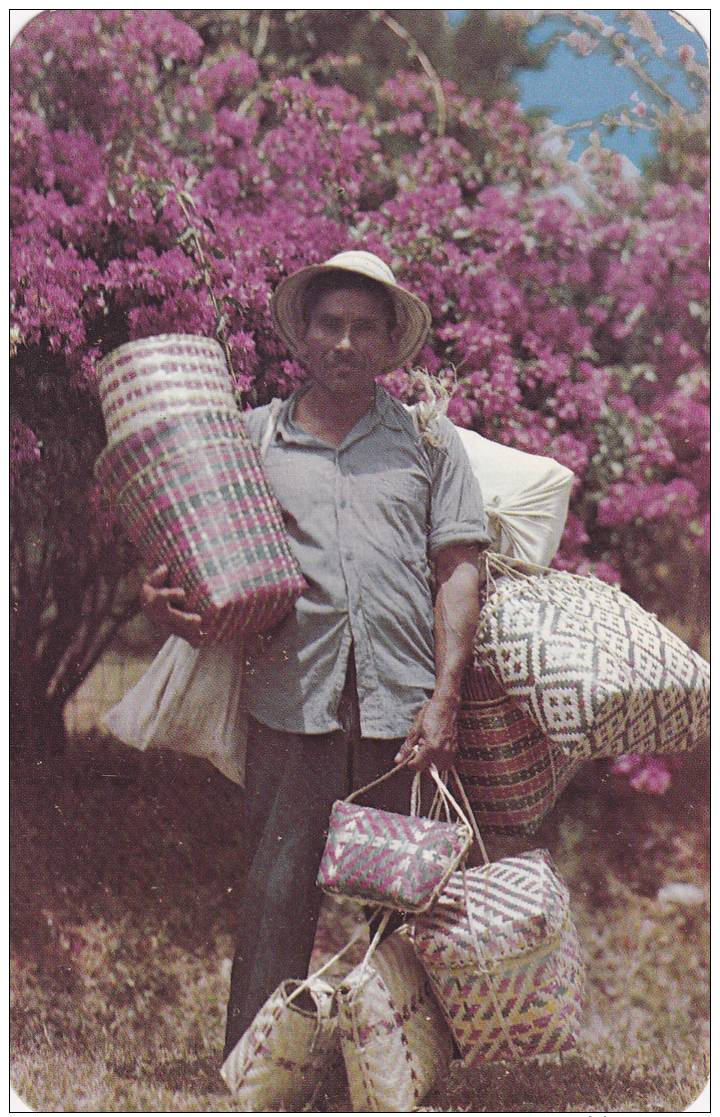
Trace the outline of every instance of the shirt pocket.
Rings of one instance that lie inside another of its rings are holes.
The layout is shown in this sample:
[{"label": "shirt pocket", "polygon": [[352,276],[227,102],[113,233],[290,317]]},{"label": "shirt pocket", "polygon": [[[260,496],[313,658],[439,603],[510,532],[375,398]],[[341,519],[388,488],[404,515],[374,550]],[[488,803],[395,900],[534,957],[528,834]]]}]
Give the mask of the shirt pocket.
[{"label": "shirt pocket", "polygon": [[362,503],[363,521],[367,534],[368,543],[407,562],[422,568],[426,564],[429,515],[429,487],[425,477],[407,469],[389,469],[369,476],[368,487],[364,493],[361,485],[357,497]]}]

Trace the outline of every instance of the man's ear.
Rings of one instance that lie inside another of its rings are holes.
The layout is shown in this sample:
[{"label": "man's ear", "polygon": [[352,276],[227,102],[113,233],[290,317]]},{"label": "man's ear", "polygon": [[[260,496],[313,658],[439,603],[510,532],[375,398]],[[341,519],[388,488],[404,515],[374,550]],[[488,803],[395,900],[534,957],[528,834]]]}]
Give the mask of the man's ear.
[{"label": "man's ear", "polygon": [[400,346],[402,338],[402,329],[399,323],[395,323],[388,333],[388,347],[393,356],[393,360],[399,358]]}]

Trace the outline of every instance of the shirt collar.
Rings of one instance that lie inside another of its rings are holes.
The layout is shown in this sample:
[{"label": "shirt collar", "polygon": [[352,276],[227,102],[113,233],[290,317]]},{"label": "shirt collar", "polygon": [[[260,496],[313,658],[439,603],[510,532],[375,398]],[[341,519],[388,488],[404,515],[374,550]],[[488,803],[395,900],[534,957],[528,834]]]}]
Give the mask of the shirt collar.
[{"label": "shirt collar", "polygon": [[[412,420],[404,415],[398,402],[380,385],[376,384],[373,404],[348,435],[338,449],[344,449],[370,433],[380,423],[396,431],[404,431]],[[308,389],[309,385],[301,385],[282,405],[279,411],[276,425],[275,438],[304,445],[324,445],[312,435],[297,426],[293,419],[297,402]]]}]

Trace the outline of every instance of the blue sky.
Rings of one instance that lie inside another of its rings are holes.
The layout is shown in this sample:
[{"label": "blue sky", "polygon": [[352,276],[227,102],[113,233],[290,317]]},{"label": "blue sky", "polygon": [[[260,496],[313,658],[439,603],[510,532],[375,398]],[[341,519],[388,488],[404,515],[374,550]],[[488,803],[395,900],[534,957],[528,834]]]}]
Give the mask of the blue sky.
[{"label": "blue sky", "polygon": [[[623,66],[613,65],[605,54],[593,53],[583,58],[561,42],[551,52],[546,67],[541,71],[517,70],[515,76],[520,92],[520,102],[526,108],[543,108],[554,121],[563,124],[570,124],[619,107],[632,107],[631,94],[636,91],[644,101],[648,98],[638,78]],[[646,10],[666,48],[668,58],[676,59],[678,47],[687,43],[694,47],[697,61],[707,62],[707,51],[699,33],[681,26],[667,9]],[[625,154],[640,166],[644,157],[653,154],[653,135],[642,130],[631,134],[627,127],[610,134],[604,133],[604,143]],[[654,59],[649,71],[655,79],[672,76],[667,88],[677,99],[690,106],[695,103],[682,75],[662,61]],[[541,43],[559,26],[551,11],[530,30],[529,41]],[[612,23],[620,12],[613,9],[582,9],[588,13],[599,16],[605,24]],[[589,130],[577,132],[571,156],[577,158],[587,141]],[[451,23],[463,18],[464,10],[449,10]],[[688,17],[692,20],[694,13],[688,11]]]}]

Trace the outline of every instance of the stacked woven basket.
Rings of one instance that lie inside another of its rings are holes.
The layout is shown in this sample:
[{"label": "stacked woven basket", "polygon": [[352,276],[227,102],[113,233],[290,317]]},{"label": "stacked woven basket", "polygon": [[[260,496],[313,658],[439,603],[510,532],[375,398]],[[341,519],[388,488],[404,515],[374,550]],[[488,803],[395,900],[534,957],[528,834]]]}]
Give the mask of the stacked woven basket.
[{"label": "stacked woven basket", "polygon": [[261,632],[275,625],[306,586],[286,538],[281,512],[267,484],[256,450],[247,438],[236,403],[222,348],[216,341],[193,335],[171,334],[130,342],[113,351],[98,366],[99,391],[109,444],[96,463],[96,475],[130,538],[150,568],[167,563],[169,584],[183,587],[186,593],[184,608],[200,615],[207,645],[227,640],[242,632]]},{"label": "stacked woven basket", "polygon": [[[396,814],[343,802],[335,803],[318,880],[325,893],[309,975],[303,983],[284,984],[270,997],[224,1063],[222,1074],[243,1111],[308,1108],[328,1069],[343,1062],[354,1112],[402,1112],[415,1110],[447,1069],[456,1049],[469,1067],[572,1050],[577,1040],[582,1012],[584,969],[567,890],[545,849],[490,862],[478,832],[476,836],[486,864],[470,868],[465,866],[473,829],[458,807],[458,823]],[[384,938],[391,910],[405,910],[407,922]],[[370,933],[365,916],[370,902],[383,914],[374,934]],[[301,1007],[295,998],[302,990],[310,994]]]}]

